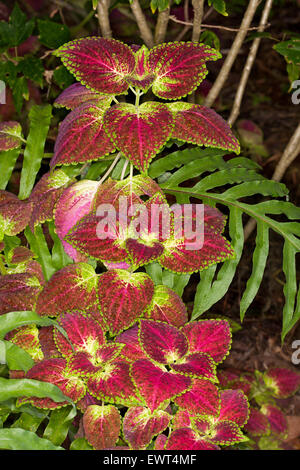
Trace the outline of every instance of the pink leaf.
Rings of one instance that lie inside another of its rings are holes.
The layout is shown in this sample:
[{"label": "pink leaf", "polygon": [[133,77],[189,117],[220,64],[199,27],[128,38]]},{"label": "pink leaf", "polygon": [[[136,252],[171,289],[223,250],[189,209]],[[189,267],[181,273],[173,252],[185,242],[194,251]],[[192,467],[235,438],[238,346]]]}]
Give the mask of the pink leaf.
[{"label": "pink leaf", "polygon": [[220,413],[218,419],[219,421],[226,420],[235,422],[238,426],[244,426],[248,419],[249,415],[249,406],[247,398],[241,390],[225,390],[220,392],[221,404]]},{"label": "pink leaf", "polygon": [[198,436],[192,429],[188,428],[181,428],[173,431],[170,435],[167,441],[165,446],[165,450],[195,450],[193,451],[202,450],[219,450],[218,446],[206,440],[201,436]]},{"label": "pink leaf", "polygon": [[141,348],[138,336],[138,332],[139,330],[138,325],[134,325],[134,326],[123,332],[120,335],[116,336],[115,341],[125,345],[122,351],[122,356],[131,361],[147,357]]},{"label": "pink leaf", "polygon": [[221,445],[231,445],[235,443],[241,442],[246,440],[246,439],[242,432],[236,423],[229,421],[223,421],[216,423],[213,427],[213,433],[208,437],[212,442]]},{"label": "pink leaf", "polygon": [[135,68],[133,72],[125,80],[132,86],[140,89],[146,92],[152,84],[155,77],[153,73],[149,68],[148,62],[149,50],[143,45],[134,53],[136,62]]},{"label": "pink leaf", "polygon": [[78,39],[70,42],[62,46],[56,51],[56,55],[61,58],[63,63],[74,76],[83,84],[92,89],[102,93],[115,94],[122,94],[127,90],[129,85],[124,78],[131,73],[135,67],[135,57],[130,47],[114,39],[106,39],[98,37],[87,37],[89,38]]},{"label": "pink leaf", "polygon": [[255,408],[251,407],[250,408],[250,413],[249,418],[245,426],[244,425],[244,430],[248,433],[253,436],[261,436],[269,434],[270,426],[270,424],[268,418],[260,411]]},{"label": "pink leaf", "polygon": [[109,405],[100,406],[98,405],[88,406],[83,416],[83,425],[85,436],[89,443],[97,450],[101,450],[115,445],[119,436],[121,425],[121,419],[119,411],[115,406]]},{"label": "pink leaf", "polygon": [[188,317],[186,308],[180,296],[177,295],[173,290],[166,286],[162,285],[155,286],[154,295],[152,301],[151,306],[148,311],[148,317],[153,320],[162,321],[170,324],[178,328],[188,322]]},{"label": "pink leaf", "polygon": [[65,313],[71,310],[77,309],[79,305],[83,309],[87,309],[96,302],[96,292],[97,276],[93,268],[89,264],[83,263],[77,263],[65,267],[55,273],[48,282],[40,294],[37,301],[36,308],[37,313],[41,315],[57,316],[58,314]]},{"label": "pink leaf", "polygon": [[179,408],[173,418],[172,423],[172,428],[173,430],[181,428],[186,428],[191,427],[191,416],[189,412],[185,410]]},{"label": "pink leaf", "polygon": [[96,398],[119,404],[123,404],[126,406],[137,405],[140,401],[136,394],[136,390],[129,373],[129,368],[130,366],[128,362],[121,360],[117,360],[111,363],[108,363],[99,371],[90,375],[87,381],[87,387],[90,394],[96,397]]},{"label": "pink leaf", "polygon": [[216,367],[214,362],[208,354],[204,353],[193,353],[189,354],[175,362],[170,364],[170,367],[176,372],[196,378],[206,378],[212,381],[216,381]]},{"label": "pink leaf", "polygon": [[193,379],[193,384],[190,390],[187,391],[174,399],[175,403],[181,408],[188,411],[191,415],[200,414],[218,416],[219,408],[220,401],[217,387],[213,383],[208,380],[204,379]]},{"label": "pink leaf", "polygon": [[185,325],[181,330],[186,336],[188,340],[190,352],[203,352],[209,354],[213,359],[217,363],[221,362],[229,352],[231,341],[231,334],[229,324],[226,320],[201,320],[196,322],[191,322]]},{"label": "pink leaf", "polygon": [[112,98],[106,95],[102,95],[87,88],[79,83],[74,83],[64,90],[56,99],[54,103],[55,107],[65,107],[71,110],[76,108],[84,103],[89,102],[94,102],[98,107],[103,109],[103,111],[110,105]]},{"label": "pink leaf", "polygon": [[51,167],[64,164],[68,165],[72,164],[83,163],[94,160],[97,160],[114,151],[114,146],[104,131],[103,124],[103,110],[94,103],[87,102],[76,108],[67,115],[60,125],[59,132],[54,149],[54,155],[50,163]]},{"label": "pink leaf", "polygon": [[67,254],[76,261],[81,261],[84,257],[79,253],[68,243],[64,241],[65,235],[69,232],[71,228],[75,226],[78,221],[91,210],[94,197],[99,186],[97,181],[82,180],[75,183],[66,189],[64,191],[57,201],[55,208],[55,225],[57,234],[61,240]]},{"label": "pink leaf", "polygon": [[37,277],[26,273],[22,273],[18,274],[0,275],[0,315],[10,312],[17,311],[24,311],[33,309],[41,289],[41,286]]},{"label": "pink leaf", "polygon": [[32,202],[33,208],[29,225],[32,232],[34,232],[35,225],[40,224],[53,219],[53,214],[54,206],[66,187],[72,183],[72,181],[63,170],[59,169],[51,173],[49,172],[43,175],[34,188],[28,200]]},{"label": "pink leaf", "polygon": [[240,149],[239,143],[225,120],[213,110],[204,106],[187,103],[177,102],[179,103],[170,104],[169,109],[173,112],[175,121],[172,137],[180,140],[198,145],[202,145],[206,146],[219,148],[239,153]]},{"label": "pink leaf", "polygon": [[156,259],[163,253],[164,249],[163,245],[159,242],[154,240],[148,241],[141,239],[128,238],[125,243],[127,253],[128,253],[130,260],[135,267],[141,266],[150,262]]},{"label": "pink leaf", "polygon": [[163,366],[161,367],[155,366],[153,363],[146,359],[140,359],[133,363],[131,367],[131,375],[141,395],[152,412],[165,402],[173,398],[177,395],[183,392],[190,386],[191,382],[190,378],[167,371]]},{"label": "pink leaf", "polygon": [[107,111],[104,116],[104,127],[107,132],[113,141],[114,145],[141,171],[146,171],[152,159],[159,151],[168,139],[171,133],[173,124],[173,118],[172,114],[164,104],[149,101],[137,107],[131,104],[125,103],[116,104]]},{"label": "pink leaf", "polygon": [[144,273],[130,273],[124,270],[111,270],[99,276],[98,290],[98,294],[100,309],[102,314],[111,334],[115,335],[134,324],[138,318],[143,316],[146,309],[152,298],[154,290],[154,284],[150,277]]},{"label": "pink leaf", "polygon": [[274,391],[274,396],[278,398],[286,398],[295,393],[299,389],[300,385],[300,374],[288,369],[280,368],[274,368],[267,371],[264,375],[264,380],[267,386]]},{"label": "pink leaf", "polygon": [[184,96],[194,91],[207,74],[205,62],[209,60],[218,60],[221,56],[218,52],[203,44],[187,42],[176,42],[158,45],[150,51],[148,62],[148,67],[155,75],[155,80],[152,87],[153,93],[160,98],[169,99],[176,99]]},{"label": "pink leaf", "polygon": [[268,419],[269,420],[272,433],[273,433],[282,437],[282,438],[286,437],[287,431],[288,431],[288,427],[286,418],[284,414],[277,406],[270,404],[264,404],[262,407],[261,411]]},{"label": "pink leaf", "polygon": [[129,408],[124,417],[123,424],[123,432],[125,440],[127,441],[132,449],[143,449],[150,443],[154,436],[165,430],[169,423],[171,418],[171,415],[161,410],[154,411],[153,413],[147,408],[140,406]]},{"label": "pink leaf", "polygon": [[[55,329],[54,336],[55,342],[62,355],[67,358],[74,352],[78,352],[82,351],[94,355],[97,350],[105,341],[103,330],[97,322],[91,318],[85,317],[80,313],[71,312],[73,313],[67,313],[59,317],[59,323],[67,334],[69,342],[59,330]],[[70,343],[70,341],[73,347],[73,351]]]},{"label": "pink leaf", "polygon": [[22,130],[21,126],[18,122],[14,121],[6,121],[0,123],[0,151],[5,151],[21,147]]},{"label": "pink leaf", "polygon": [[140,325],[139,338],[141,346],[149,358],[162,364],[171,364],[175,363],[187,353],[188,349],[188,344],[184,335],[176,328],[171,325],[164,323],[151,320],[141,320]]},{"label": "pink leaf", "polygon": [[164,450],[164,447],[167,440],[167,435],[163,434],[159,434],[161,435],[158,435],[155,441],[154,449],[157,450]]}]

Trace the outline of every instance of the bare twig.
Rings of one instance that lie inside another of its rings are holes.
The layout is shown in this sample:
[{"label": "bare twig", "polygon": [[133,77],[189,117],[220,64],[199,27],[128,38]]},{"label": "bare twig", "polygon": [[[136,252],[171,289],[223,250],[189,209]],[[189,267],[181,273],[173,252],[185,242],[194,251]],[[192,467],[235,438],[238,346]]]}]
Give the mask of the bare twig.
[{"label": "bare twig", "polygon": [[[202,27],[204,28],[211,29],[219,29],[227,31],[236,32],[243,30],[247,32],[250,31],[257,31],[259,28],[259,26],[255,27],[243,28],[235,28],[227,27],[220,25],[211,25],[202,23]],[[174,15],[170,15],[169,19],[174,22],[177,23],[182,24],[188,27],[189,28],[193,26],[192,22],[185,21],[177,19]],[[265,23],[265,28],[269,27],[271,23],[267,23],[266,25]]]},{"label": "bare twig", "polygon": [[233,64],[237,56],[245,38],[257,8],[261,0],[250,0],[249,4],[242,21],[240,29],[236,36],[229,52],[225,60],[217,78],[209,92],[205,100],[204,104],[207,106],[211,106],[219,94],[231,70]]},{"label": "bare twig", "polygon": [[112,32],[110,26],[109,16],[109,12],[110,0],[100,0],[98,1],[97,10],[97,14],[98,20],[100,27],[102,36],[105,38],[111,38],[112,36]]},{"label": "bare twig", "polygon": [[148,24],[142,9],[140,5],[138,0],[133,0],[130,6],[135,18],[139,28],[141,36],[146,45],[150,48],[152,48],[154,44],[154,41],[152,32]]},{"label": "bare twig", "polygon": [[[242,100],[251,70],[255,60],[258,49],[260,44],[261,38],[258,37],[254,39],[248,56],[235,97],[234,103],[232,109],[228,122],[231,127],[236,120],[239,114]],[[266,0],[264,8],[262,14],[260,24],[258,30],[259,32],[263,32],[270,12],[272,6],[273,0]]]},{"label": "bare twig", "polygon": [[158,16],[155,31],[154,40],[154,44],[156,45],[161,43],[164,42],[167,30],[169,19],[171,3],[171,1],[170,0],[168,7],[164,10],[158,13]]},{"label": "bare twig", "polygon": [[[281,181],[282,177],[283,177],[285,172],[289,166],[295,159],[300,153],[300,123],[299,123],[288,143],[276,167],[271,180],[277,181]],[[256,225],[256,219],[250,219],[246,225],[244,231],[244,236],[245,240],[250,236]]]},{"label": "bare twig", "polygon": [[204,9],[204,0],[192,0],[192,3],[194,11],[194,19],[193,24],[192,41],[194,42],[198,42],[200,37],[201,31],[201,25],[203,17]]},{"label": "bare twig", "polygon": [[[186,20],[182,23],[185,24],[185,26],[184,27],[176,38],[175,40],[178,41],[180,41],[184,36],[193,24],[191,23],[189,23],[189,0],[185,0],[184,5],[184,19]],[[173,19],[177,20],[178,19],[174,16],[170,16],[169,19]],[[176,22],[181,23],[179,20]]]}]

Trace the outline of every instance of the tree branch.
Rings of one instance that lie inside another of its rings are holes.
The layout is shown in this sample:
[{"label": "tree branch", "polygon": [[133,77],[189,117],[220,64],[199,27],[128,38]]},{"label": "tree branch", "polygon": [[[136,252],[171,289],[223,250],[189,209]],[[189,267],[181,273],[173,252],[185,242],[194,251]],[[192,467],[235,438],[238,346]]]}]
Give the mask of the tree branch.
[{"label": "tree branch", "polygon": [[204,0],[192,0],[192,3],[194,11],[194,19],[193,24],[192,41],[195,42],[199,42],[199,40],[201,32],[201,25],[203,17],[204,9]]},{"label": "tree branch", "polygon": [[220,92],[224,84],[227,79],[230,72],[233,64],[238,54],[244,40],[253,18],[257,8],[261,0],[250,0],[249,4],[242,21],[240,29],[236,36],[234,41],[215,82],[208,94],[205,100],[204,105],[211,107]]},{"label": "tree branch", "polygon": [[[249,53],[247,59],[241,78],[235,97],[234,103],[232,109],[228,122],[231,127],[236,120],[239,114],[241,104],[250,73],[256,57],[258,49],[260,44],[261,38],[260,37],[254,39]],[[263,32],[265,28],[268,17],[272,6],[273,0],[266,0],[258,30],[259,32]]]},{"label": "tree branch", "polygon": [[97,10],[97,14],[98,20],[100,27],[101,33],[104,38],[112,38],[112,32],[110,26],[109,16],[109,12],[110,0],[100,0],[98,1]]},{"label": "tree branch", "polygon": [[155,31],[154,40],[154,44],[157,45],[163,42],[164,42],[166,35],[169,18],[170,14],[171,0],[168,7],[164,10],[158,13],[158,16]]},{"label": "tree branch", "polygon": [[145,44],[150,48],[152,48],[154,44],[154,41],[152,32],[146,20],[145,16],[141,7],[138,0],[133,0],[131,4],[130,5],[135,18],[139,28],[141,36]]}]

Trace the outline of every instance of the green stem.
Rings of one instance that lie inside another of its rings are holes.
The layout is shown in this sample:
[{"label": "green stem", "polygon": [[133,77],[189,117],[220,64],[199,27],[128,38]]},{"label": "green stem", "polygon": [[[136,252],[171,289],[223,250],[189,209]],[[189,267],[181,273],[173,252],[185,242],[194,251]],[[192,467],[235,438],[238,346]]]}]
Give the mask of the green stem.
[{"label": "green stem", "polygon": [[6,275],[7,273],[7,271],[3,262],[2,256],[0,256],[0,271],[1,275]]},{"label": "green stem", "polygon": [[76,26],[72,28],[70,28],[71,30],[71,32],[74,36],[94,15],[95,14],[95,10],[92,9],[82,21]]},{"label": "green stem", "polygon": [[99,185],[101,185],[109,175],[112,171],[114,167],[115,167],[121,156],[121,152],[119,152],[106,172],[100,180],[99,183]]}]

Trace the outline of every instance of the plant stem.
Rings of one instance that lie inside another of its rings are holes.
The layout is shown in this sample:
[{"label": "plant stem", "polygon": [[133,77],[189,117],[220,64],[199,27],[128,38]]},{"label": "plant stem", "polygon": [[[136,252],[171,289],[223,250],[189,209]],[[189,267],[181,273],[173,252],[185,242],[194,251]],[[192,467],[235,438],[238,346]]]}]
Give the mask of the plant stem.
[{"label": "plant stem", "polygon": [[204,0],[192,0],[192,3],[194,11],[194,19],[193,24],[192,41],[195,42],[199,42],[199,40],[201,32],[201,26],[204,10]]},{"label": "plant stem", "polygon": [[138,0],[133,0],[130,6],[135,18],[139,28],[141,36],[145,44],[150,48],[152,48],[154,44],[153,35],[151,30],[147,22],[146,18],[140,5]]},{"label": "plant stem", "polygon": [[110,0],[100,0],[98,1],[97,10],[97,14],[102,36],[105,38],[112,38],[112,32],[110,26],[109,16],[109,12]]},{"label": "plant stem", "polygon": [[164,10],[158,13],[158,16],[155,31],[154,40],[154,44],[157,45],[164,42],[166,36],[168,23],[169,19],[171,3],[171,0],[168,6],[165,10]]},{"label": "plant stem", "polygon": [[102,177],[99,182],[99,185],[101,185],[109,175],[118,162],[121,156],[121,152],[119,152],[114,159],[112,163],[106,172]]},{"label": "plant stem", "polygon": [[87,23],[88,23],[90,19],[94,16],[95,12],[93,9],[86,15],[86,16],[78,25],[71,28],[70,29],[73,35],[74,35],[79,31],[80,31],[83,26]]},{"label": "plant stem", "polygon": [[121,175],[120,180],[123,180],[125,175],[125,174],[129,161],[126,159],[123,166]]},{"label": "plant stem", "polygon": [[205,100],[204,105],[210,107],[214,102],[218,96],[223,86],[226,81],[231,70],[233,64],[237,56],[245,38],[247,34],[248,29],[251,23],[257,8],[261,0],[250,0],[239,30],[235,38],[230,50],[215,82],[208,94]]},{"label": "plant stem", "polygon": [[[231,127],[236,120],[239,114],[242,100],[244,93],[252,67],[254,63],[261,39],[260,37],[255,38],[252,45],[245,65],[243,71],[241,79],[236,93],[234,102],[230,116],[228,120],[228,123]],[[259,27],[257,32],[263,32],[265,28],[272,5],[273,0],[266,0],[266,2],[263,10]]]}]

